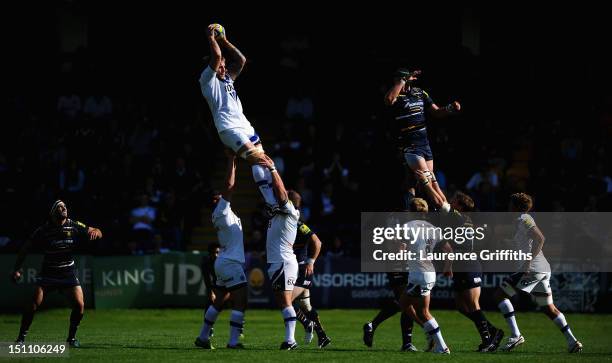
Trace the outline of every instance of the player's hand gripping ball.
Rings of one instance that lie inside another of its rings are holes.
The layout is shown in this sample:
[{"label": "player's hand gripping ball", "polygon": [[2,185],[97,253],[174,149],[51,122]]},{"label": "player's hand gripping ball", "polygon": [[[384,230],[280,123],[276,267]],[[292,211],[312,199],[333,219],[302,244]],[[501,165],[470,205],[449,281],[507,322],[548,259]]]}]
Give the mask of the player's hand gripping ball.
[{"label": "player's hand gripping ball", "polygon": [[212,24],[215,38],[216,39],[218,40],[222,38],[225,38],[225,30],[223,26],[219,24]]}]

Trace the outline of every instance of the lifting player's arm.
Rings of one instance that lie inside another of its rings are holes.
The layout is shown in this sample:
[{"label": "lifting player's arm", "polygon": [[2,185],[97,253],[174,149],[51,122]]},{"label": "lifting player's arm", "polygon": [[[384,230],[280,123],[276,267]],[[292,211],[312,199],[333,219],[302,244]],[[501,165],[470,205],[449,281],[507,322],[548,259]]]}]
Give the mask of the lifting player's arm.
[{"label": "lifting player's arm", "polygon": [[207,27],[207,37],[210,47],[210,56],[209,65],[215,73],[221,64],[222,60],[222,54],[221,49],[215,37],[215,33],[216,25],[212,24]]},{"label": "lifting player's arm", "polygon": [[306,276],[311,276],[314,271],[314,264],[320,253],[322,245],[322,243],[316,234],[312,233],[308,241],[308,257],[306,261]]},{"label": "lifting player's arm", "polygon": [[227,70],[231,78],[234,80],[239,76],[246,62],[246,58],[233,44],[229,42],[225,36],[219,39],[219,44],[223,47],[225,51],[227,64],[226,63]]},{"label": "lifting player's arm", "polygon": [[272,178],[272,185],[276,199],[281,206],[286,204],[288,201],[288,194],[284,186],[283,182],[274,165],[274,162],[267,155],[263,155],[262,159],[259,163],[259,165],[266,166],[270,170]]},{"label": "lifting player's arm", "polygon": [[227,170],[225,182],[225,187],[223,193],[222,191],[222,196],[226,201],[231,202],[232,195],[234,190],[235,183],[236,161],[236,155],[228,149],[225,149],[225,154],[227,158]]}]

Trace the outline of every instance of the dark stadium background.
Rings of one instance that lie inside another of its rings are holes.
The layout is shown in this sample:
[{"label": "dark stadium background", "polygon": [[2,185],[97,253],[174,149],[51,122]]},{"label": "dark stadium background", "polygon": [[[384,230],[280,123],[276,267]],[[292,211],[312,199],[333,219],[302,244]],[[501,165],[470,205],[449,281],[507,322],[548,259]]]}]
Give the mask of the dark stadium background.
[{"label": "dark stadium background", "polygon": [[[322,235],[326,253],[358,256],[359,211],[391,210],[401,204],[403,174],[396,152],[387,140],[382,96],[395,68],[403,65],[424,70],[420,83],[440,106],[456,99],[463,104],[463,114],[444,121],[429,120],[436,169],[443,172],[447,194],[464,187],[472,175],[487,165],[498,173],[500,186],[479,185],[472,193],[482,211],[505,210],[507,194],[521,189],[535,195],[537,211],[610,210],[610,142],[612,98],[609,89],[609,31],[603,13],[590,9],[538,9],[522,6],[495,8],[431,7],[382,3],[375,8],[360,8],[347,4],[331,10],[304,2],[262,7],[231,5],[87,1],[52,1],[14,4],[5,12],[3,53],[5,100],[0,135],[0,251],[14,253],[27,235],[45,219],[53,199],[65,198],[72,216],[104,230],[106,238],[83,252],[106,255],[137,253],[137,249],[203,249],[211,239],[208,210],[203,207],[212,189],[218,188],[224,165],[221,147],[197,82],[208,47],[204,34],[207,23],[223,23],[229,37],[250,60],[236,85],[248,118],[252,120],[272,155],[285,161],[285,183],[308,194],[309,224]],[[155,208],[169,218],[155,222],[155,231],[144,244],[129,245],[135,237],[128,218],[142,192],[161,197]],[[247,250],[257,254],[264,246],[255,230],[265,231],[256,204],[255,187],[243,168],[240,187],[247,201],[237,210],[245,222]],[[91,95],[107,95],[113,103],[112,114],[95,119],[80,113],[72,119],[57,111],[58,97],[75,93],[84,102]],[[310,119],[288,118],[285,111],[289,97],[307,95],[315,107]],[[70,182],[83,172],[84,184],[78,191],[60,190],[59,175],[64,170]],[[183,178],[173,174],[178,157],[185,160],[187,171]],[[336,152],[347,176],[335,169],[326,175]],[[329,195],[334,212],[325,213],[321,195]],[[175,196],[176,204],[163,203],[167,193]],[[282,44],[308,46],[289,51]],[[152,189],[145,188],[147,178],[152,178]]]}]

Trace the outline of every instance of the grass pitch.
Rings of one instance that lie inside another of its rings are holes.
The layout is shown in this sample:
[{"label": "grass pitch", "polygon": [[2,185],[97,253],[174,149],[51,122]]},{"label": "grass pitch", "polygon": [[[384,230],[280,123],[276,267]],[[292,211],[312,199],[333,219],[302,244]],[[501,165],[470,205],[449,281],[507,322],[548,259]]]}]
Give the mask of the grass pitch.
[{"label": "grass pitch", "polygon": [[[429,360],[453,362],[589,362],[612,361],[612,346],[610,336],[612,329],[612,315],[565,314],[574,333],[584,345],[584,353],[573,355],[567,354],[565,339],[553,323],[540,313],[517,313],[517,318],[526,343],[510,353],[481,354],[474,351],[479,342],[479,337],[471,321],[454,311],[432,311],[452,352],[450,356],[440,356],[428,353],[400,353],[401,340],[398,314],[384,323],[376,330],[373,349],[365,347],[362,342],[362,325],[374,316],[375,310],[320,310],[320,317],[333,343],[323,350],[317,349],[316,344],[304,345],[302,341],[304,333],[299,322],[295,333],[300,348],[293,351],[278,351],[284,332],[280,311],[262,310],[247,310],[244,343],[247,349],[239,351],[225,349],[229,331],[228,312],[224,311],[216,322],[213,343],[218,349],[209,351],[194,347],[193,342],[199,332],[203,314],[201,310],[187,309],[162,309],[158,310],[87,310],[78,334],[83,348],[70,350],[70,361],[147,361],[151,362],[172,361],[198,361],[209,360],[220,361],[251,362],[383,361]],[[39,311],[28,335],[28,342],[55,342],[64,341],[67,333],[69,309]],[[0,314],[0,341],[13,341],[17,335],[20,318],[19,314]],[[498,312],[488,312],[487,316],[493,323],[507,331],[505,323]],[[425,336],[417,326],[414,333],[414,343],[421,349],[425,344]],[[15,360],[10,358],[0,358],[5,361]]]}]

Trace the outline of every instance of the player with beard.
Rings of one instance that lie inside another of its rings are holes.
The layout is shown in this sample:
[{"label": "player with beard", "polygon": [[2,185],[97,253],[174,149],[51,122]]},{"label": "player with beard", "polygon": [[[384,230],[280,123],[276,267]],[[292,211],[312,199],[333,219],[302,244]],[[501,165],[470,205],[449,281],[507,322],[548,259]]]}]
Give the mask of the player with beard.
[{"label": "player with beard", "polygon": [[37,229],[25,243],[20,250],[12,274],[12,279],[16,282],[22,277],[22,265],[28,253],[33,249],[42,251],[44,255],[41,269],[36,281],[36,286],[31,303],[27,305],[23,313],[19,332],[16,343],[24,343],[35,313],[43,302],[45,296],[54,291],[58,291],[68,298],[72,307],[67,341],[71,347],[80,347],[80,343],[76,338],[76,333],[84,313],[84,299],[82,289],[76,273],[76,268],[73,253],[77,243],[83,240],[94,240],[102,238],[102,232],[97,228],[89,227],[82,223],[68,218],[68,210],[64,201],[58,200],[52,205],[49,214],[49,220]]}]

